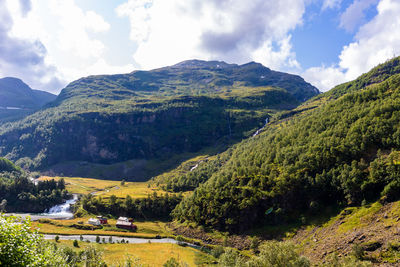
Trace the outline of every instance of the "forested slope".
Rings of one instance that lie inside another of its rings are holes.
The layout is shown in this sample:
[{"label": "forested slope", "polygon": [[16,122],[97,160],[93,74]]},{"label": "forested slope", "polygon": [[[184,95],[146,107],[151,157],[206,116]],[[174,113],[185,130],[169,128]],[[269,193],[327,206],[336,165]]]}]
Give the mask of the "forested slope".
[{"label": "forested slope", "polygon": [[133,159],[168,159],[173,156],[188,152],[192,153],[207,147],[221,144],[226,146],[252,134],[254,130],[263,125],[266,118],[279,111],[291,109],[299,105],[302,101],[318,94],[318,90],[298,76],[272,71],[260,64],[254,63],[239,65],[194,60],[151,71],[136,71],[129,74],[92,76],[75,81],[62,90],[57,99],[38,112],[20,121],[3,125],[0,129],[0,154],[26,167],[34,169],[43,169],[64,161],[82,161],[105,164],[117,163]]},{"label": "forested slope", "polygon": [[[231,231],[238,231],[266,223],[283,222],[297,219],[302,215],[317,211],[328,205],[350,205],[359,204],[364,200],[373,200],[382,196],[389,201],[397,199],[400,194],[400,89],[399,57],[375,68],[355,81],[339,86],[299,107],[299,113],[269,125],[261,135],[245,140],[234,148],[228,161],[208,176],[208,181],[197,188],[192,195],[184,199],[174,212],[176,218]],[[304,107],[317,107],[310,109]]]}]

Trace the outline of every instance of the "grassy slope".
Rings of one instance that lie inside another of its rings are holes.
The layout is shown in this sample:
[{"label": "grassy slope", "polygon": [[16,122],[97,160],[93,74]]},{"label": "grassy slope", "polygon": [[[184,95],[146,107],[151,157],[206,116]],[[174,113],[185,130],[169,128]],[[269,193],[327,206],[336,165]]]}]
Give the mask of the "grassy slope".
[{"label": "grassy slope", "polygon": [[383,204],[378,202],[374,202],[364,206],[347,208],[343,210],[338,214],[332,217],[328,217],[320,222],[301,227],[297,230],[292,232],[287,239],[292,241],[299,246],[302,253],[314,261],[319,262],[333,253],[343,256],[352,255],[353,247],[357,244],[365,250],[365,259],[381,264],[387,262],[394,264],[400,264],[400,201]]},{"label": "grassy slope", "polygon": [[94,195],[99,196],[106,197],[106,198],[112,195],[115,195],[120,198],[123,198],[129,195],[133,198],[144,198],[151,194],[156,193],[161,194],[166,192],[156,187],[152,186],[146,182],[127,182],[123,185],[121,185],[121,181],[103,180],[99,179],[76,177],[53,177],[43,176],[38,179],[41,180],[49,180],[53,179],[58,180],[62,178],[64,179],[66,184],[66,188],[70,193],[83,194],[87,194],[95,192]]}]

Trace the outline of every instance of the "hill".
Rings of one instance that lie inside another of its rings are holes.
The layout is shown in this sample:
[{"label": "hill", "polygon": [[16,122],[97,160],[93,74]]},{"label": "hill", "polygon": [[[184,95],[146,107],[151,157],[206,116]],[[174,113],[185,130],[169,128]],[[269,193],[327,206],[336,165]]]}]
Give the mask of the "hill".
[{"label": "hill", "polygon": [[0,154],[14,160],[26,167],[51,171],[71,175],[70,172],[94,164],[100,174],[108,171],[111,164],[125,163],[116,168],[112,167],[113,178],[127,178],[144,180],[177,162],[188,153],[195,153],[209,147],[226,148],[226,146],[252,134],[258,128],[263,126],[265,119],[279,111],[292,109],[299,105],[302,101],[318,94],[318,90],[298,76],[273,71],[255,62],[242,65],[192,60],[172,66],[149,71],[135,71],[129,74],[90,76],[73,82],[63,89],[57,99],[39,111],[20,121],[3,125],[0,129]]},{"label": "hill", "polygon": [[56,95],[43,91],[37,90],[32,89],[20,79],[9,77],[0,79],[0,122],[15,120],[27,115],[40,108],[45,104],[55,99]]},{"label": "hill", "polygon": [[318,96],[292,111],[278,114],[260,135],[246,140],[237,145],[226,155],[221,156],[204,164],[197,174],[182,180],[181,182],[192,183],[191,178],[206,181],[197,188],[191,196],[185,198],[174,211],[175,217],[182,221],[189,221],[219,229],[237,232],[260,226],[288,223],[301,220],[330,206],[346,207],[372,201],[382,197],[382,201],[392,201],[398,199],[400,190],[399,171],[400,143],[399,139],[400,129],[400,57],[394,59],[376,67],[368,73],[351,82],[338,86],[326,93]]}]

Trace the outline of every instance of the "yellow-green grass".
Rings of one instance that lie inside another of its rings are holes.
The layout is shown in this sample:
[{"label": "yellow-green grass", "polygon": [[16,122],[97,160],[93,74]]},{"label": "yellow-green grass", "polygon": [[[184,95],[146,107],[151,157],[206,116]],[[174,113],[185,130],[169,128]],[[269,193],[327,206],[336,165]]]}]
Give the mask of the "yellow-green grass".
[{"label": "yellow-green grass", "polygon": [[73,240],[61,240],[57,243],[59,247],[71,247],[76,251],[81,250],[89,246],[94,246],[103,252],[103,258],[107,264],[111,266],[123,263],[128,257],[132,259],[138,259],[141,264],[151,267],[156,266],[161,266],[172,257],[176,258],[181,262],[188,264],[188,266],[196,266],[195,262],[196,254],[204,254],[190,247],[184,247],[174,244],[155,243],[133,244],[100,244],[94,243],[78,242],[79,248],[73,247]]},{"label": "yellow-green grass", "polygon": [[154,191],[155,192],[160,195],[161,194],[165,194],[166,192],[159,188],[154,187],[149,185],[149,183],[145,182],[128,182],[123,186],[119,185],[108,190],[101,192],[95,195],[100,195],[106,197],[110,197],[108,196],[114,195],[120,198],[124,198],[128,195],[132,197],[133,198],[144,198],[146,197],[150,194],[154,194]]},{"label": "yellow-green grass", "polygon": [[348,208],[343,211],[345,213],[352,213],[348,215],[347,215],[343,223],[338,227],[338,231],[343,233],[357,228],[361,228],[371,223],[372,223],[372,219],[375,213],[376,213],[382,208],[382,204],[378,202],[373,203],[373,204],[361,207],[354,207]]},{"label": "yellow-green grass", "polygon": [[155,192],[158,194],[163,194],[167,192],[153,186],[146,182],[126,182],[122,186],[120,181],[116,181],[96,179],[91,178],[71,177],[53,177],[43,176],[38,179],[41,180],[48,180],[53,179],[58,180],[62,178],[65,180],[66,185],[66,189],[71,193],[82,194],[86,194],[93,193],[98,196],[108,197],[112,195],[115,195],[120,198],[125,198],[128,194],[133,198],[143,198]]},{"label": "yellow-green grass", "polygon": [[206,160],[210,160],[215,158],[217,156],[211,156],[209,152],[208,154],[203,155],[195,156],[183,162],[177,167],[169,171],[167,171],[157,176],[152,179],[153,182],[159,184],[164,184],[165,182],[170,180],[178,176],[182,176],[189,172],[195,165]]},{"label": "yellow-green grass", "polygon": [[69,220],[46,220],[46,222],[40,221],[36,221],[32,222],[32,226],[36,228],[40,233],[45,234],[75,235],[83,235],[87,234],[92,235],[108,235],[152,238],[159,236],[165,237],[172,236],[173,234],[168,227],[166,222],[156,221],[138,221],[134,222],[138,228],[136,232],[132,232],[120,230],[115,227],[116,220],[112,219],[108,220],[109,226],[105,226],[101,229],[89,230],[78,229],[70,226],[74,224],[78,224],[78,222],[82,222],[86,224],[89,217],[85,218],[77,218]]}]

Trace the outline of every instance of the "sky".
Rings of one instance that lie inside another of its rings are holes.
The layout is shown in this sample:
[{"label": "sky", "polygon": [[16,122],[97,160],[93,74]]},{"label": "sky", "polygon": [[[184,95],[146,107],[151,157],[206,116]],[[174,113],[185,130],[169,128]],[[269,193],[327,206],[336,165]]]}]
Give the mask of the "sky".
[{"label": "sky", "polygon": [[400,0],[196,0],[0,0],[0,78],[9,76],[20,78],[33,88],[57,93],[72,81],[88,75],[126,73],[140,69],[147,70],[170,65],[189,59],[218,60],[240,64],[255,61],[275,70],[298,74],[322,91],[326,91],[341,83],[352,80],[379,64],[400,54]]}]

